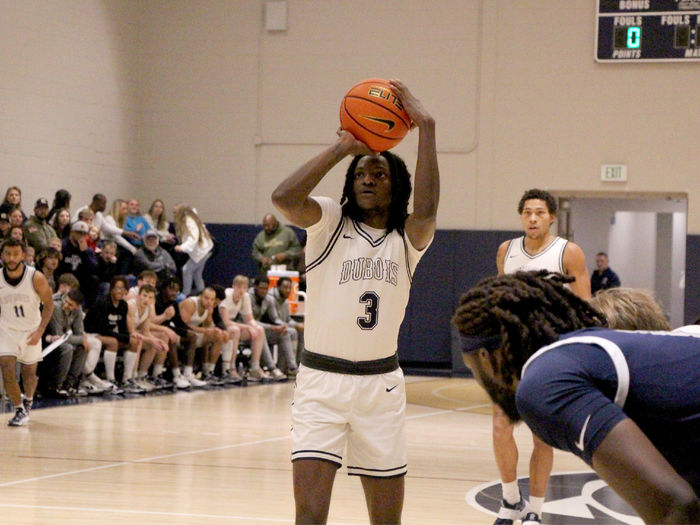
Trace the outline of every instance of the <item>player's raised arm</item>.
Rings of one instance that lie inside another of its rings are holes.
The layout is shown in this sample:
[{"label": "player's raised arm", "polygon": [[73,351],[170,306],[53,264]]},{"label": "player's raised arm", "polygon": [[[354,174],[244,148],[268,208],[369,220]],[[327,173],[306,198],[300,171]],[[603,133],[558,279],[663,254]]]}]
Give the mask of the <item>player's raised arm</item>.
[{"label": "player's raised arm", "polygon": [[319,205],[309,197],[312,191],[327,173],[339,162],[348,155],[373,154],[367,146],[353,137],[353,135],[343,130],[339,130],[337,141],[319,154],[304,164],[279,184],[272,194],[272,201],[282,214],[295,225],[304,228],[316,223],[321,218],[321,210]]},{"label": "player's raised arm", "polygon": [[393,78],[390,82],[410,118],[419,131],[418,155],[415,173],[413,212],[406,221],[406,231],[414,247],[422,250],[430,241],[435,231],[437,210],[439,199],[439,172],[437,159],[435,129],[435,120],[425,109],[422,104],[410,91],[402,81]]}]

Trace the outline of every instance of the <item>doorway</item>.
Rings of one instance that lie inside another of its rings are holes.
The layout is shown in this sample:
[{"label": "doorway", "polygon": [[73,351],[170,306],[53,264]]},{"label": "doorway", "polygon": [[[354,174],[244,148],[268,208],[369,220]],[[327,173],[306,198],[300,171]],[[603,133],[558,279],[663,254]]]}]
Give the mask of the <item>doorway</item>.
[{"label": "doorway", "polygon": [[685,268],[687,221],[687,193],[656,193],[551,191],[559,200],[558,234],[578,244],[584,251],[589,274],[595,269],[595,254],[604,251],[609,255],[610,266],[619,276],[623,286],[651,290],[668,315],[672,328],[684,325]]}]

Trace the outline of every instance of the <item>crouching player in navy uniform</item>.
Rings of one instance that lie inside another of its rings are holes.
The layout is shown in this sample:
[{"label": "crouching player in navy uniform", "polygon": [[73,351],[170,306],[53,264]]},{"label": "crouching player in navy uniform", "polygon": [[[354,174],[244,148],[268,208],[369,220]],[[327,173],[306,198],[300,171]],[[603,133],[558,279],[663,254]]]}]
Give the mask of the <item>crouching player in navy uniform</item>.
[{"label": "crouching player in navy uniform", "polygon": [[[403,375],[398,363],[397,338],[408,300],[413,272],[434,236],[439,189],[434,120],[401,81],[390,81],[409,116],[419,130],[413,214],[406,212],[411,191],[410,176],[402,160],[389,152],[374,154],[347,131],[340,131],[338,140],[283,181],[273,194],[273,202],[291,222],[306,229],[307,305],[305,320],[305,345],[297,378],[292,413],[292,461],[297,523],[326,523],[336,469],[345,461],[349,474],[361,477],[371,523],[400,523],[404,494],[404,478],[406,473],[405,410],[406,400]],[[327,197],[310,197],[310,193],[335,165],[349,155],[354,156],[346,174],[341,205]]]},{"label": "crouching player in navy uniform", "polygon": [[565,287],[570,277],[542,272],[524,272],[485,279],[463,295],[452,320],[461,335],[464,360],[480,383],[515,423],[522,418],[534,433],[551,446],[574,453],[588,463],[648,523],[700,523],[700,338],[674,332],[619,331],[606,329],[606,317]]}]

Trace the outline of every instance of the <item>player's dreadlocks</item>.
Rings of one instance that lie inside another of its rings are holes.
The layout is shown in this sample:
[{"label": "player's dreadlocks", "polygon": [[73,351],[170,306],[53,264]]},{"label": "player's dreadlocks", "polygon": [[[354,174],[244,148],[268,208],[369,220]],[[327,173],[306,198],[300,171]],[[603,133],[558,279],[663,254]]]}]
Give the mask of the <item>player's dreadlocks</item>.
[{"label": "player's dreadlocks", "polygon": [[[389,215],[386,227],[387,233],[396,230],[403,234],[406,219],[408,215],[408,203],[412,188],[409,171],[401,158],[387,151],[386,151],[379,154],[388,161],[391,177],[391,187],[392,199],[389,208]],[[353,186],[356,166],[363,155],[359,155],[354,157],[349,166],[346,175],[341,201],[343,216],[347,216],[356,220],[361,220],[362,214],[355,197]]]},{"label": "player's dreadlocks", "polygon": [[556,341],[561,334],[592,326],[606,326],[605,316],[593,308],[563,285],[574,280],[570,276],[542,271],[521,272],[484,279],[462,296],[452,321],[462,335],[485,337],[500,336],[504,359],[500,370],[504,378],[519,377],[521,369],[528,358],[540,348]]}]

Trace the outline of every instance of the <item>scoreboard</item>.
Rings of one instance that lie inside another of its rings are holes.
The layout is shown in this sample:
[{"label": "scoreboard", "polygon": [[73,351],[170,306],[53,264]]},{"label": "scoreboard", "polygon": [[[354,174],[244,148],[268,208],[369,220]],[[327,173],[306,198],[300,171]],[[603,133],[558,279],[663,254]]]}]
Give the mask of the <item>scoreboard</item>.
[{"label": "scoreboard", "polygon": [[700,61],[700,0],[598,0],[595,61],[602,62]]}]

